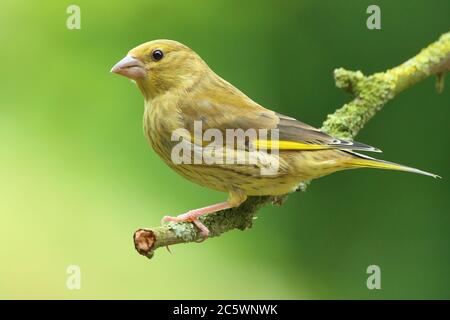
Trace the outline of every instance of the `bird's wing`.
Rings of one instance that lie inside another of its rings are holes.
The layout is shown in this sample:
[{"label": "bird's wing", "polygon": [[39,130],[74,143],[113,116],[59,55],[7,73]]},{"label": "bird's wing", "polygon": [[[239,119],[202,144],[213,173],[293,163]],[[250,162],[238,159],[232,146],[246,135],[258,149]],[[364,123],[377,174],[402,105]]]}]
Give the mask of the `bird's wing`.
[{"label": "bird's wing", "polygon": [[[339,139],[329,135],[321,130],[299,121],[294,118],[277,113],[274,113],[276,118],[278,118],[277,128],[279,131],[279,147],[282,151],[283,149],[304,150],[315,150],[335,148],[336,149],[343,149],[367,151],[377,152],[381,152],[380,150],[371,146],[358,142]],[[260,146],[265,142],[260,142]]]},{"label": "bird's wing", "polygon": [[[276,146],[279,150],[309,150],[342,149],[381,152],[378,149],[358,142],[344,140],[335,138],[325,133],[320,130],[293,118],[274,112],[259,105],[243,94],[236,94],[236,92],[230,92],[219,97],[195,97],[195,99],[188,99],[180,106],[183,124],[184,128],[187,128],[193,138],[194,134],[194,121],[201,121],[201,126],[202,134],[209,129],[216,129],[220,130],[225,138],[227,129],[241,129],[245,131],[249,129],[255,129],[258,133],[260,129],[272,130],[277,129],[279,137]],[[270,131],[269,133],[269,139],[259,135],[252,143],[259,148],[270,148],[274,147],[273,141],[270,140]]]}]

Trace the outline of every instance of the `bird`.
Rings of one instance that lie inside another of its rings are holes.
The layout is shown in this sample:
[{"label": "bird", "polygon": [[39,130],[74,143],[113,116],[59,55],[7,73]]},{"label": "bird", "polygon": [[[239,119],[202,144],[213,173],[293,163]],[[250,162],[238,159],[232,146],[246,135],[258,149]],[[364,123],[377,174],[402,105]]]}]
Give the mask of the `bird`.
[{"label": "bird", "polygon": [[[189,222],[194,224],[203,238],[207,238],[211,232],[198,218],[218,211],[238,207],[250,196],[280,196],[295,191],[306,182],[342,170],[358,168],[373,168],[404,171],[435,177],[440,176],[414,168],[370,157],[358,152],[362,151],[381,152],[376,148],[359,142],[339,139],[294,118],[278,113],[259,104],[214,72],[196,52],[180,42],[172,40],[161,39],[144,43],[130,50],[126,56],[112,67],[111,72],[129,78],[137,85],[145,100],[143,122],[144,134],[152,148],[168,166],[186,179],[205,187],[229,194],[226,201],[186,212],[177,216],[164,216],[161,222]],[[244,143],[225,143],[228,132],[243,134]],[[186,151],[179,160],[180,152],[173,152],[177,149]],[[209,157],[203,158],[205,149],[209,151]],[[223,161],[225,156],[230,156],[231,161]],[[274,134],[269,139],[268,131]],[[249,131],[256,134],[244,134]],[[209,132],[209,138],[204,136]]]}]

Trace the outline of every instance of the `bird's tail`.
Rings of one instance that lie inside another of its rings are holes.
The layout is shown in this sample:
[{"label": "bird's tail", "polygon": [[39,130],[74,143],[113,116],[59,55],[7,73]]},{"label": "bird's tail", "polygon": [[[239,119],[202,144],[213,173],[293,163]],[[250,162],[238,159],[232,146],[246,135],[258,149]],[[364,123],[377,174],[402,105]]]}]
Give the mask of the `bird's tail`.
[{"label": "bird's tail", "polygon": [[350,158],[345,161],[346,165],[350,166],[352,168],[373,168],[402,171],[415,173],[433,177],[436,178],[442,178],[435,174],[424,171],[414,168],[395,163],[377,159],[364,155],[354,152],[348,151],[344,151],[354,156]]}]

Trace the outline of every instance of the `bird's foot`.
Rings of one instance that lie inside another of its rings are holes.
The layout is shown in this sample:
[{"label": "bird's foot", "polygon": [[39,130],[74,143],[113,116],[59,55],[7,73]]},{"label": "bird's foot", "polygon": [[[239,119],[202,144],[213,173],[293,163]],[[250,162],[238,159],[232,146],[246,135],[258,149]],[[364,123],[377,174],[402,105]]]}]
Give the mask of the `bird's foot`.
[{"label": "bird's foot", "polygon": [[208,214],[216,212],[221,210],[228,209],[237,205],[230,204],[230,202],[226,201],[206,207],[193,210],[175,217],[171,216],[164,216],[162,219],[162,224],[165,222],[192,222],[200,231],[200,235],[203,237],[200,240],[200,242],[206,239],[210,234],[209,230],[199,219],[199,217]]},{"label": "bird's foot", "polygon": [[198,216],[196,212],[188,212],[183,214],[173,217],[175,216],[164,216],[162,219],[161,224],[164,224],[164,222],[191,222],[200,230],[200,234],[202,238],[200,242],[205,240],[209,236],[210,232],[208,228],[198,219]]}]

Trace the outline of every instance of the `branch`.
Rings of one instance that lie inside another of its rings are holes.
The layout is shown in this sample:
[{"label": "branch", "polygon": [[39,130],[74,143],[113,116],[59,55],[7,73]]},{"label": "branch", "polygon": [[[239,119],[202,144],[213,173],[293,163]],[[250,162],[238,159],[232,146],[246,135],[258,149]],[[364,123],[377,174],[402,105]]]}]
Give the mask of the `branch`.
[{"label": "branch", "polygon": [[341,88],[355,95],[354,100],[340,108],[335,113],[328,115],[327,120],[323,123],[322,130],[336,137],[350,139],[356,136],[366,123],[390,100],[404,90],[432,75],[438,75],[438,80],[437,85],[438,91],[442,91],[443,85],[443,77],[444,73],[450,71],[450,31],[440,37],[440,39],[421,51],[419,54],[400,65],[384,72],[380,72],[369,76],[365,76],[359,71],[350,71],[340,68],[335,70],[334,75],[337,87]]},{"label": "branch", "polygon": [[[439,40],[431,44],[414,57],[394,68],[368,76],[359,71],[350,71],[340,68],[334,71],[336,86],[349,92],[355,96],[353,100],[328,116],[321,129],[329,134],[339,138],[352,139],[377,112],[390,100],[404,90],[432,75],[436,75],[438,92],[443,90],[443,75],[450,70],[450,32],[441,36]],[[258,196],[260,197],[249,197],[240,207],[221,211],[200,218],[201,222],[205,224],[210,231],[210,237],[215,237],[234,229],[244,230],[251,227],[256,214],[259,209],[269,203],[280,204],[287,197]],[[201,237],[196,227],[189,223],[169,223],[169,224],[149,229],[140,229],[135,232],[134,237],[135,248],[141,254],[150,258],[157,248],[181,243],[196,242],[200,241]]]}]

